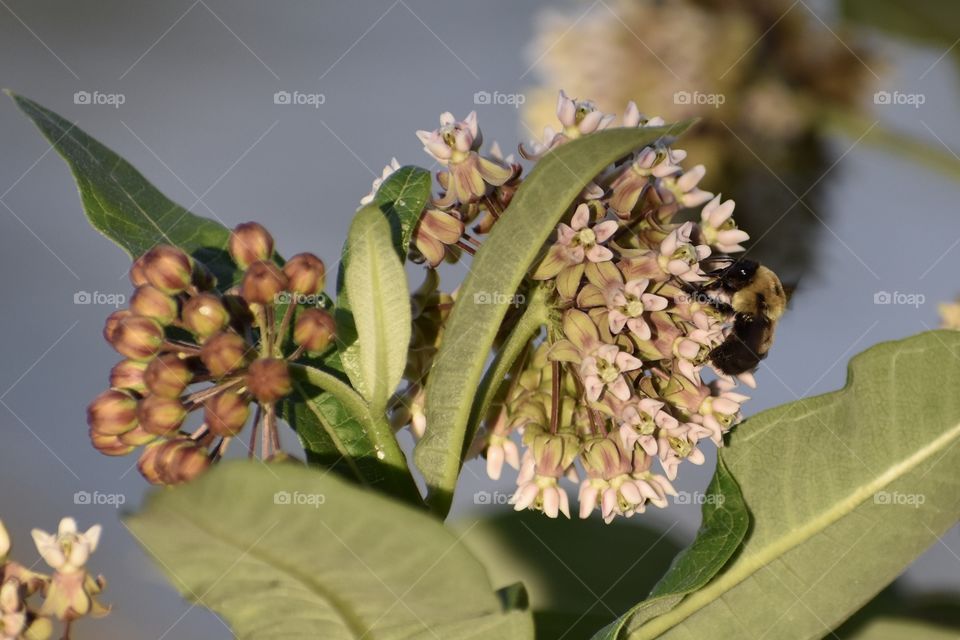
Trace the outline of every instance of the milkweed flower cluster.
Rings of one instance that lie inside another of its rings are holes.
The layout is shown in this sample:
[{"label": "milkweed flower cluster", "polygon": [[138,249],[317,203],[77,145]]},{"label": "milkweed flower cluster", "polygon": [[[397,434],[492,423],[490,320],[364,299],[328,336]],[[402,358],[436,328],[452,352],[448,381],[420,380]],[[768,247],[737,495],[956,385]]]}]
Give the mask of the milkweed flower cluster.
[{"label": "milkweed flower cluster", "polygon": [[[711,369],[709,354],[731,331],[732,312],[700,288],[710,284],[712,271],[731,261],[726,255],[740,251],[749,237],[733,220],[734,202],[699,188],[706,171],[702,165],[683,168],[687,152],[673,147],[671,138],[663,137],[594,177],[561,223],[531,274],[529,286],[545,288],[553,322],[528,344],[526,356],[508,378],[506,398],[492,409],[472,449],[486,457],[488,475],[499,478],[505,465],[518,469],[518,487],[512,499],[515,509],[537,509],[549,516],[571,515],[564,479],[579,482],[579,515],[586,518],[597,508],[606,521],[643,512],[648,505],[666,507],[681,463],[702,464],[704,442],[723,445],[723,436],[738,420],[746,396],[734,390],[740,382],[753,386],[750,373],[733,378]],[[521,164],[503,158],[497,147],[484,156],[475,112],[460,122],[444,113],[439,130],[417,133],[429,154],[446,167],[438,176],[440,192],[420,217],[417,248],[430,266],[459,259],[480,244],[478,237],[491,229],[523,180]],[[615,115],[601,112],[593,101],[573,99],[561,91],[555,109],[560,126],[547,128],[541,141],[519,146],[521,157],[533,161],[568,141],[614,126]],[[411,423],[419,434],[424,428],[422,380],[429,367],[418,366],[409,377],[411,384],[395,412],[397,426]],[[631,101],[618,126],[645,127],[663,125],[661,118],[646,118]],[[429,319],[432,354],[442,336],[442,314]],[[681,220],[681,213],[700,210],[695,220]],[[432,274],[430,291],[437,290]]]},{"label": "milkweed flower cluster", "polygon": [[69,638],[72,623],[85,616],[102,617],[110,610],[98,602],[97,597],[107,585],[102,575],[94,578],[86,571],[86,562],[98,546],[101,533],[101,525],[94,525],[85,532],[80,532],[73,518],[63,518],[55,535],[36,529],[32,530],[32,536],[40,556],[53,571],[49,575],[35,571],[9,557],[12,545],[7,530],[0,520],[0,618],[0,640],[45,640],[53,635],[55,619],[64,625],[64,638]]},{"label": "milkweed flower cluster", "polygon": [[[141,474],[152,483],[169,485],[191,480],[219,458],[254,416],[248,453],[253,457],[260,433],[260,455],[267,460],[281,453],[276,417],[278,403],[293,391],[288,365],[305,353],[319,355],[329,348],[336,332],[333,317],[324,307],[325,266],[321,260],[309,252],[296,255],[279,267],[274,260],[274,238],[258,223],[244,223],[235,228],[229,237],[229,255],[243,273],[239,284],[219,290],[211,273],[180,249],[165,244],[154,247],[135,261],[129,275],[136,289],[128,309],[118,310],[107,319],[103,337],[125,358],[111,370],[109,389],[98,396],[88,407],[88,422],[93,446],[106,455],[122,457],[142,447],[138,464]],[[186,426],[190,413],[202,413],[202,423],[191,432]]]}]

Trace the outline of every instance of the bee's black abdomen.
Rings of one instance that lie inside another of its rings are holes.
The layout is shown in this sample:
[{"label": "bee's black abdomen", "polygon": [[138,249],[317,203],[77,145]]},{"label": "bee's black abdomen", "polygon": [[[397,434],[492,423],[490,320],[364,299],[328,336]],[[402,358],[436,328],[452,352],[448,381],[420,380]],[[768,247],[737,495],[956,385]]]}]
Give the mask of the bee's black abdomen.
[{"label": "bee's black abdomen", "polygon": [[766,351],[762,350],[765,335],[769,328],[769,324],[755,317],[745,314],[737,314],[733,329],[724,342],[712,350],[709,355],[712,364],[721,372],[730,375],[735,375],[755,369],[766,355]]}]

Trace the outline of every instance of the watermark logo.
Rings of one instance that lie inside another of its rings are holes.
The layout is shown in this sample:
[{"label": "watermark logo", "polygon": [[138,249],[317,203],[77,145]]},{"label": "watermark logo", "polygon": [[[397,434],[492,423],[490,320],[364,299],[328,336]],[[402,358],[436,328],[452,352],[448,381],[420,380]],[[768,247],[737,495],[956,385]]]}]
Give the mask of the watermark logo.
[{"label": "watermark logo", "polygon": [[721,506],[725,503],[725,496],[722,494],[712,494],[714,493],[705,494],[702,492],[694,492],[680,491],[675,498],[675,504],[692,504],[701,505],[708,504]]},{"label": "watermark logo", "polygon": [[511,496],[510,494],[498,491],[491,492],[487,491],[479,491],[474,494],[473,499],[474,504],[479,505],[504,505],[509,504]]},{"label": "watermark logo", "polygon": [[698,303],[704,305],[712,305],[718,303],[717,299],[702,291],[691,291],[681,293],[675,296],[675,301],[679,304],[693,304]]},{"label": "watermark logo", "polygon": [[717,109],[726,102],[726,98],[724,94],[720,93],[707,93],[696,91],[691,92],[682,90],[674,92],[673,97],[674,104],[681,105],[699,105],[712,106]]},{"label": "watermark logo", "polygon": [[501,105],[512,106],[517,109],[526,102],[526,96],[522,93],[505,93],[497,91],[490,92],[481,90],[474,93],[473,98],[474,104],[479,105]]},{"label": "watermark logo", "polygon": [[291,492],[285,491],[279,491],[274,493],[273,500],[274,504],[286,506],[306,506],[314,508],[318,508],[325,503],[325,495],[317,493],[305,493],[298,491]]},{"label": "watermark logo", "polygon": [[891,91],[880,90],[874,93],[873,100],[875,105],[909,105],[918,108],[926,102],[926,96],[922,93],[906,93],[898,91]]},{"label": "watermark logo", "polygon": [[312,294],[308,295],[295,292],[288,292],[284,291],[275,295],[274,299],[276,304],[293,304],[315,306],[323,306],[325,299],[322,294]]},{"label": "watermark logo", "polygon": [[74,305],[108,305],[117,308],[123,306],[126,302],[126,295],[122,293],[106,293],[97,291],[91,292],[81,290],[74,293],[73,298]]},{"label": "watermark logo", "polygon": [[82,90],[74,93],[73,98],[74,103],[78,105],[88,105],[111,106],[117,109],[126,102],[125,94],[119,93],[106,93],[94,90],[93,92]]},{"label": "watermark logo", "polygon": [[125,494],[119,493],[104,493],[97,491],[90,492],[86,491],[78,491],[74,493],[73,499],[74,505],[87,506],[110,506],[117,508],[125,504],[126,500]]},{"label": "watermark logo", "polygon": [[874,503],[878,505],[912,506],[917,509],[926,502],[925,494],[919,493],[908,493],[880,491],[874,494]]},{"label": "watermark logo", "polygon": [[925,304],[925,295],[921,293],[907,293],[896,291],[892,292],[884,291],[879,291],[874,294],[873,299],[875,305],[893,305],[912,306],[916,308]]},{"label": "watermark logo", "polygon": [[473,294],[473,298],[474,304],[482,305],[491,304],[506,304],[516,306],[523,305],[526,301],[526,297],[522,294],[507,295],[499,292],[494,292],[480,291]]},{"label": "watermark logo", "polygon": [[292,92],[282,90],[274,93],[273,98],[274,105],[283,105],[310,106],[317,109],[326,102],[325,94],[321,93],[312,93],[297,91]]}]

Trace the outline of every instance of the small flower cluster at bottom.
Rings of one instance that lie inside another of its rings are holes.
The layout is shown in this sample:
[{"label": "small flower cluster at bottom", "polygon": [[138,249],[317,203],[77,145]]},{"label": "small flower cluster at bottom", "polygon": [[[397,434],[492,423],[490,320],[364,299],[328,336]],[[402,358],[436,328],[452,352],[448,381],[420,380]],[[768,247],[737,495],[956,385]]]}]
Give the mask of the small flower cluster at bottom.
[{"label": "small flower cluster at bottom", "polygon": [[[36,529],[31,532],[41,558],[54,570],[51,575],[36,572],[8,557],[12,546],[7,530],[0,520],[0,622],[0,640],[45,640],[53,635],[53,619],[64,623],[64,638],[69,638],[71,623],[85,616],[102,617],[110,611],[95,599],[107,585],[102,575],[94,579],[85,569],[88,558],[97,548],[101,532],[101,525],[94,525],[83,533],[78,531],[76,522],[71,518],[63,518],[55,535]],[[38,607],[33,600],[38,596],[44,601]]]},{"label": "small flower cluster at bottom", "polygon": [[[244,272],[241,283],[221,293],[209,272],[180,249],[165,245],[156,246],[134,262],[129,276],[137,288],[127,309],[116,311],[107,320],[103,336],[125,358],[111,370],[110,387],[88,406],[88,422],[93,446],[106,455],[121,457],[144,445],[138,464],[141,474],[153,484],[177,484],[193,478],[223,456],[228,445],[246,426],[255,405],[253,430],[247,452],[253,457],[260,432],[260,454],[265,460],[281,456],[277,420],[277,403],[293,391],[288,365],[305,354],[322,354],[332,345],[335,329],[333,317],[323,306],[324,263],[310,252],[296,255],[280,267],[274,261],[274,240],[258,223],[244,223],[231,232],[228,254]],[[202,409],[203,423],[190,434],[184,426],[190,412]]]}]

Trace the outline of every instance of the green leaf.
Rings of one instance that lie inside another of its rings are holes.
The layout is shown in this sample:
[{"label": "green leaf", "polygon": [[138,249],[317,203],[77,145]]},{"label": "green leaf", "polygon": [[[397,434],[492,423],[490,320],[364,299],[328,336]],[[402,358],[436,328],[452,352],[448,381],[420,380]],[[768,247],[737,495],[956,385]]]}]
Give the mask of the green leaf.
[{"label": "green leaf", "polygon": [[[297,364],[290,367],[295,389],[303,400],[290,408],[291,416],[297,424],[318,425],[310,431],[322,440],[324,458],[319,459],[328,467],[342,461],[360,482],[422,507],[420,495],[403,453],[389,425],[381,414],[374,413],[357,393],[340,375],[340,371],[326,371],[320,368],[321,363],[313,363],[317,366]],[[327,363],[336,364],[335,359],[328,359]],[[300,411],[302,415],[297,414],[299,404],[303,405]]]},{"label": "green leaf", "polygon": [[111,150],[59,115],[26,98],[7,91],[19,107],[35,124],[44,136],[68,164],[77,184],[85,213],[92,226],[121,247],[133,258],[138,257],[156,245],[163,243],[180,247],[212,271],[223,289],[231,286],[239,274],[225,249],[229,238],[229,230],[217,222],[193,214],[167,198],[130,164]]},{"label": "green leaf", "polygon": [[390,397],[401,381],[406,362],[411,334],[411,306],[405,271],[392,243],[390,226],[379,207],[371,205],[359,210],[349,230],[347,245],[350,256],[345,275],[345,286],[357,332],[358,363],[363,384],[357,386],[375,413],[383,413]]},{"label": "green leaf", "polygon": [[873,347],[851,360],[845,389],[762,412],[739,426],[720,455],[737,481],[752,516],[752,529],[732,562],[711,582],[662,615],[638,626],[627,623],[628,638],[752,637],[793,638],[820,637],[849,616],[900,573],[916,557],[957,521],[960,511],[960,447],[955,446],[960,435],[960,332],[937,331]]},{"label": "green leaf", "polygon": [[[393,244],[401,263],[405,261],[417,222],[430,197],[432,184],[429,171],[415,166],[403,166],[385,180],[375,194],[373,203],[380,208],[389,223]],[[367,398],[370,394],[362,369],[357,331],[344,278],[350,263],[350,244],[346,242],[342,251],[337,281],[337,300],[336,315],[338,339],[343,367],[355,388]]]},{"label": "green leaf", "polygon": [[144,511],[128,519],[130,529],[176,587],[186,597],[221,614],[238,637],[253,640],[273,639],[379,640],[495,638],[518,640],[533,638],[530,614],[516,610],[505,614],[480,562],[436,519],[329,475],[318,474],[294,465],[226,462],[189,485],[152,494]]},{"label": "green leaf", "polygon": [[720,457],[703,505],[701,527],[693,543],[676,556],[669,570],[655,586],[646,600],[632,608],[618,620],[594,636],[594,640],[616,640],[621,630],[628,621],[634,626],[672,609],[685,595],[703,587],[718,573],[730,559],[746,535],[750,522],[750,516],[737,483]]},{"label": "green leaf", "polygon": [[937,56],[953,46],[960,31],[960,6],[954,0],[916,0],[907,4],[899,0],[841,0],[841,9],[843,17],[848,21],[883,30],[892,35],[910,40],[942,47]]},{"label": "green leaf", "polygon": [[495,587],[523,582],[535,617],[537,637],[547,640],[583,640],[590,637],[597,628],[610,622],[636,602],[637,594],[647,593],[666,570],[679,548],[669,532],[658,531],[639,522],[620,519],[606,526],[599,518],[564,520],[551,520],[538,513],[529,511],[515,512],[511,511],[482,518],[468,518],[454,522],[450,527],[462,533],[465,544],[484,564]]},{"label": "green leaf", "polygon": [[[462,461],[461,457],[473,398],[493,343],[505,315],[510,300],[558,223],[583,188],[607,165],[664,136],[682,134],[690,122],[666,127],[635,129],[621,128],[598,132],[566,144],[552,151],[539,161],[518,190],[511,203],[472,260],[469,274],[462,285],[445,329],[445,338],[436,357],[427,386],[427,421],[430,426],[416,448],[415,459],[430,488],[430,505],[437,513],[445,515],[449,508]],[[491,303],[478,305],[477,300]]]},{"label": "green leaf", "polygon": [[389,176],[381,185],[374,197],[374,202],[384,213],[390,223],[395,247],[401,260],[405,260],[411,243],[414,231],[421,215],[431,195],[432,183],[430,172],[425,169],[412,165],[402,167]]}]

